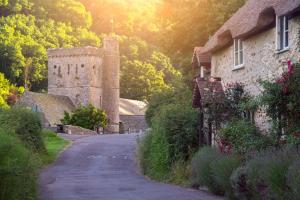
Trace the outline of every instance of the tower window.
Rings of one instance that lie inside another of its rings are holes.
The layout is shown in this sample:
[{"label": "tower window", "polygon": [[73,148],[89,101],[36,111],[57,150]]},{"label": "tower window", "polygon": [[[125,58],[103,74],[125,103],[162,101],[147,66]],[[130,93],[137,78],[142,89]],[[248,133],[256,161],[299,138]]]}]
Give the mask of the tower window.
[{"label": "tower window", "polygon": [[58,66],[54,65],[54,69],[58,68],[56,67]]},{"label": "tower window", "polygon": [[61,70],[61,66],[59,66],[58,69],[58,76],[61,77],[62,77]]},{"label": "tower window", "polygon": [[70,65],[68,63],[68,74],[70,74]]},{"label": "tower window", "polygon": [[84,68],[84,64],[82,64],[81,67]]},{"label": "tower window", "polygon": [[76,63],[76,75],[78,75],[78,65]]}]

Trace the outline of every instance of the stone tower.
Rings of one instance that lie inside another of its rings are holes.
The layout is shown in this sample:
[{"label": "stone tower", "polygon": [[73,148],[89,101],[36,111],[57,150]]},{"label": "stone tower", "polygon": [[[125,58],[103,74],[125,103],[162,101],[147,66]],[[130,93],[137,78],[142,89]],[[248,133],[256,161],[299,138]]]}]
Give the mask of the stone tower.
[{"label": "stone tower", "polygon": [[110,123],[108,128],[112,132],[119,132],[119,104],[120,88],[119,75],[120,67],[119,44],[117,40],[112,38],[105,38],[103,43],[104,51],[103,85],[103,94],[105,94],[103,97],[103,108],[106,112],[109,117]]},{"label": "stone tower", "polygon": [[86,47],[67,49],[52,49],[48,50],[48,93],[50,94],[69,97],[76,107],[81,104],[84,105],[93,104],[96,108],[104,109],[109,120],[107,131],[112,132],[119,132],[119,70],[120,66],[119,45],[117,40],[113,38],[104,38],[104,48]]}]

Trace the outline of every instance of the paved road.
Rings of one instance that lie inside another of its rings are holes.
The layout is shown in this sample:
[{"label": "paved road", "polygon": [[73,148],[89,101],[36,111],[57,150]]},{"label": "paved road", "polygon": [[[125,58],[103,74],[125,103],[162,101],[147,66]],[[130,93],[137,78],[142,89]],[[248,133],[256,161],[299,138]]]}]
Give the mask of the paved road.
[{"label": "paved road", "polygon": [[151,181],[140,175],[139,175],[134,158],[134,154],[136,146],[136,141],[137,135],[104,135],[102,136],[90,136],[80,137],[72,136],[68,138],[74,141],[73,145],[64,152],[54,164],[43,171],[40,176],[40,199],[43,200],[215,200],[219,199],[205,192],[195,191],[197,190],[187,189]]}]

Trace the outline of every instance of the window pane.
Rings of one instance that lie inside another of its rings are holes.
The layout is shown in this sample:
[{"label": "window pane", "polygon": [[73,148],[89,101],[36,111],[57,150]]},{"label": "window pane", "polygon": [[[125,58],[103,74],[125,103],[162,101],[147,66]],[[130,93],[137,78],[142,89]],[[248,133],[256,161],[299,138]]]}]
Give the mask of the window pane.
[{"label": "window pane", "polygon": [[284,17],[280,17],[279,20],[279,48],[280,50],[284,48]]},{"label": "window pane", "polygon": [[240,44],[239,49],[240,51],[243,50],[243,41],[241,40],[239,40],[239,46]]},{"label": "window pane", "polygon": [[238,43],[239,43],[237,39],[234,40],[234,44],[235,48],[234,46],[235,49],[234,50],[235,52],[238,51]]},{"label": "window pane", "polygon": [[285,47],[288,47],[289,45],[289,32],[285,32]]},{"label": "window pane", "polygon": [[243,51],[240,51],[240,55],[239,53],[240,59],[240,63],[238,64],[243,64],[244,60],[243,62]]},{"label": "window pane", "polygon": [[235,61],[234,65],[236,66],[239,65],[239,53],[237,51],[235,54]]},{"label": "window pane", "polygon": [[289,29],[288,18],[289,17],[284,17],[285,25],[285,30],[288,30]]}]

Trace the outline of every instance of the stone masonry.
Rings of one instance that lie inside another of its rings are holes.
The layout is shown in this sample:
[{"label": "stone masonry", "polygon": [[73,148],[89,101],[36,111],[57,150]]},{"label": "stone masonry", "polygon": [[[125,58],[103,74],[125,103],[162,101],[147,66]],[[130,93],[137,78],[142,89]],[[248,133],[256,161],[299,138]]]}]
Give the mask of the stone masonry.
[{"label": "stone masonry", "polygon": [[52,95],[65,96],[69,97],[75,106],[92,104],[96,107],[104,110],[107,114],[109,122],[107,129],[110,132],[119,132],[119,74],[120,66],[119,45],[116,39],[109,37],[104,39],[103,44],[103,48],[89,47],[66,49],[52,49],[48,50],[48,93]]},{"label": "stone masonry", "polygon": [[[298,46],[299,44],[300,18],[299,16],[289,20],[290,42],[290,47],[287,51],[279,53],[275,52],[276,46],[276,27],[251,37],[243,41],[244,47],[244,68],[233,70],[234,57],[233,54],[233,45],[212,54],[212,66],[211,75],[214,77],[222,77],[223,85],[234,82],[240,82],[245,84],[247,90],[254,96],[260,94],[262,90],[258,80],[273,80],[280,75],[283,71],[287,69],[286,61],[289,59],[299,60]],[[262,129],[266,129],[269,125],[268,120],[265,116],[265,112],[260,111],[257,112],[255,117],[257,125]]]}]

